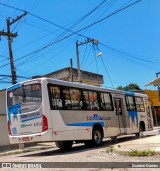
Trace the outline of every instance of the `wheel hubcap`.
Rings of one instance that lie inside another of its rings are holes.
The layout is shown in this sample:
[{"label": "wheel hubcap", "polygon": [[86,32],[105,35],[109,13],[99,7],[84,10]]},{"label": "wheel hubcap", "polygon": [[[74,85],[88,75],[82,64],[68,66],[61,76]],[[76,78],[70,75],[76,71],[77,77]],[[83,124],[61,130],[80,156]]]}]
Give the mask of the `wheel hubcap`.
[{"label": "wheel hubcap", "polygon": [[99,131],[96,131],[94,135],[94,139],[97,145],[98,144],[101,142],[101,135]]}]

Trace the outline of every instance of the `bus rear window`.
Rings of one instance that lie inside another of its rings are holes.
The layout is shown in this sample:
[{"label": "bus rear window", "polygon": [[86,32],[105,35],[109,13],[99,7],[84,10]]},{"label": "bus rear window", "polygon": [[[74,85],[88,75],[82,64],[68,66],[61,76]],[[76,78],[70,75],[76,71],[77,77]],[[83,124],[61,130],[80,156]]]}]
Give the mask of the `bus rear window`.
[{"label": "bus rear window", "polygon": [[7,104],[8,108],[13,106],[17,104],[27,103],[31,102],[36,103],[38,103],[42,101],[42,99],[41,84],[39,83],[35,84],[26,85],[21,87],[8,92],[7,95]]}]

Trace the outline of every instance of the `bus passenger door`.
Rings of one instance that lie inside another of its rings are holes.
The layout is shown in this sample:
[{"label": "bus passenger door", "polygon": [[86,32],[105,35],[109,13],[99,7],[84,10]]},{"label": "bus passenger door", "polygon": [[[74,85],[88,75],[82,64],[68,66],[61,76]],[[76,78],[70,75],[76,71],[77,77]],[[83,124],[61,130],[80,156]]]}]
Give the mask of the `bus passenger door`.
[{"label": "bus passenger door", "polygon": [[114,98],[114,102],[116,115],[118,119],[118,123],[119,133],[121,134],[122,133],[126,133],[125,127],[126,129],[125,117],[124,110],[123,99],[119,98]]},{"label": "bus passenger door", "polygon": [[148,130],[151,130],[153,127],[153,123],[151,110],[150,106],[148,102],[145,102],[145,104],[147,115],[148,126]]}]

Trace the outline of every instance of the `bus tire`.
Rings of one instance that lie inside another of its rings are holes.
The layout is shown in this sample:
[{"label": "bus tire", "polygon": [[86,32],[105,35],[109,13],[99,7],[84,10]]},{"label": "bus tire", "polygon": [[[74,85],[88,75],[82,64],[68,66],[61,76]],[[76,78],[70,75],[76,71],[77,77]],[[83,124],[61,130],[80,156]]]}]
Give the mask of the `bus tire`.
[{"label": "bus tire", "polygon": [[84,142],[85,146],[88,147],[98,147],[98,146],[102,145],[103,139],[103,134],[102,130],[98,127],[94,127],[92,133],[92,140],[88,140]]},{"label": "bus tire", "polygon": [[143,121],[141,121],[139,125],[139,132],[137,134],[136,132],[136,137],[139,137],[140,132],[143,132],[145,131],[145,125]]},{"label": "bus tire", "polygon": [[55,143],[58,148],[62,150],[67,150],[71,149],[72,145],[73,145],[73,141],[56,141]]},{"label": "bus tire", "polygon": [[98,147],[98,146],[102,145],[103,139],[103,134],[102,130],[98,127],[94,127],[96,128],[93,128],[92,137],[92,142],[93,146]]}]

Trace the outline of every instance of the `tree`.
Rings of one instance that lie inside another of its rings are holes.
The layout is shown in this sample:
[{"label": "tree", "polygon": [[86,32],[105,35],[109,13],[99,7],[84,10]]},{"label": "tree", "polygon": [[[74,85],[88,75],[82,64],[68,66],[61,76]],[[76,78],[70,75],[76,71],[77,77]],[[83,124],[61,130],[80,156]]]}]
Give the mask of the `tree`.
[{"label": "tree", "polygon": [[124,90],[125,87],[121,86],[119,86],[115,89],[120,90]]},{"label": "tree", "polygon": [[137,84],[132,83],[124,87],[123,86],[119,86],[115,89],[120,90],[129,91],[142,90]]}]

